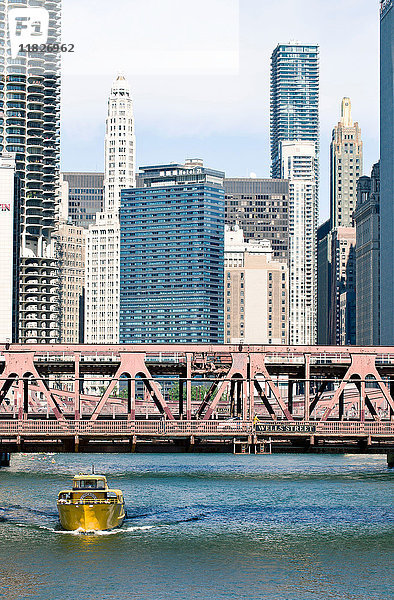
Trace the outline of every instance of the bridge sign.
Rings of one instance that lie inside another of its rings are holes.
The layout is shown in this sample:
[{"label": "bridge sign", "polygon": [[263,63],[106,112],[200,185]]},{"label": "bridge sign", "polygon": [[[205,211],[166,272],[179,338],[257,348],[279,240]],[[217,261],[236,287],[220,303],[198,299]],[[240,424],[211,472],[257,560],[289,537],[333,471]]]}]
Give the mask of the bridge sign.
[{"label": "bridge sign", "polygon": [[299,423],[290,424],[288,423],[284,424],[278,423],[256,423],[255,430],[259,433],[314,433],[316,430],[316,425],[307,424]]}]

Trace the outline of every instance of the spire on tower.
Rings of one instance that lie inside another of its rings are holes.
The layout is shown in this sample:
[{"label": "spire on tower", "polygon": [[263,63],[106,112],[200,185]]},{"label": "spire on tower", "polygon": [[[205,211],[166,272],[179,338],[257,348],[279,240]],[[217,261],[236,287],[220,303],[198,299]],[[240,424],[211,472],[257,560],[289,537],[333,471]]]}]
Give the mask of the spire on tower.
[{"label": "spire on tower", "polygon": [[345,96],[342,100],[341,107],[341,123],[346,127],[350,127],[354,124],[353,123],[351,116],[351,102],[350,98],[346,97]]}]

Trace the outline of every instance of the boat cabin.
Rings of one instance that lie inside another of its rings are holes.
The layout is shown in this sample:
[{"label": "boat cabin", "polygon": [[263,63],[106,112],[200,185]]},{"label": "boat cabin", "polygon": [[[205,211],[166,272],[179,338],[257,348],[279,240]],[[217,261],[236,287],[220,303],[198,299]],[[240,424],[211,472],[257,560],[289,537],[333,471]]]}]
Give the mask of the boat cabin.
[{"label": "boat cabin", "polygon": [[73,480],[73,490],[99,490],[103,491],[108,489],[106,478],[105,476],[93,475],[82,475],[75,476]]}]

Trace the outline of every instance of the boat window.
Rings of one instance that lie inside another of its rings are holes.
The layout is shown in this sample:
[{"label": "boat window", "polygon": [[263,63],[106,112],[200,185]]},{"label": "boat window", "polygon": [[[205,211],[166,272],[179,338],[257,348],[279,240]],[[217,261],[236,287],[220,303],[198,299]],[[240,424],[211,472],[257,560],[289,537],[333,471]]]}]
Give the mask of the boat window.
[{"label": "boat window", "polygon": [[97,489],[97,481],[95,480],[78,480],[74,482],[74,488],[77,489]]},{"label": "boat window", "polygon": [[98,480],[97,483],[97,489],[105,489],[105,482],[102,480]]}]

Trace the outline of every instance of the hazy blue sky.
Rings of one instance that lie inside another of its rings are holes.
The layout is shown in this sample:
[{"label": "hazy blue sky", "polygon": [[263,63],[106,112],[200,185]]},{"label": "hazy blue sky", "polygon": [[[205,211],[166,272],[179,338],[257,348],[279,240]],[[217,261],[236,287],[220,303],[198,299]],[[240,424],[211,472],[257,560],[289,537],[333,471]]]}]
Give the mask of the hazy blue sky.
[{"label": "hazy blue sky", "polygon": [[361,125],[364,144],[364,173],[369,174],[371,166],[379,157],[379,0],[199,0],[195,2],[179,0],[84,0],[63,0],[63,43],[75,43],[75,53],[65,57],[63,69],[62,140],[62,170],[102,170],[104,130],[108,94],[114,77],[120,69],[128,77],[133,94],[137,145],[137,165],[182,161],[188,157],[200,157],[210,167],[224,170],[228,176],[247,176],[252,172],[262,177],[270,177],[269,125],[269,69],[271,52],[277,44],[293,40],[320,45],[320,76],[321,164],[320,221],[328,216],[328,197],[329,147],[332,129],[339,118],[341,97],[351,96],[354,120]]}]

